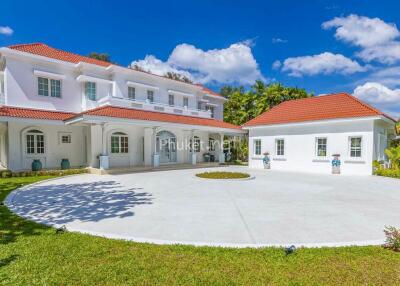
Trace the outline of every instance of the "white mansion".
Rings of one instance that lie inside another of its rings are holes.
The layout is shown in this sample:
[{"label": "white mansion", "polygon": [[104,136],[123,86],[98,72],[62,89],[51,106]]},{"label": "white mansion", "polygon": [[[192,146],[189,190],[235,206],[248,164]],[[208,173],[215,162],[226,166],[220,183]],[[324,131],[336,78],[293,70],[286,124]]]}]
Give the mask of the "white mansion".
[{"label": "white mansion", "polygon": [[[175,163],[194,163],[203,161],[205,152],[211,160],[223,162],[224,158],[222,147],[214,142],[220,142],[224,135],[235,135],[246,133],[239,127],[222,121],[224,98],[201,85],[182,82],[56,49],[41,43],[33,43],[0,48],[0,160],[2,167],[15,171],[30,169],[33,161],[39,159],[44,168],[59,168],[62,159],[68,159],[71,166],[86,166],[106,169],[114,167],[153,166]],[[195,142],[189,144],[189,148],[183,148],[186,142]]]}]

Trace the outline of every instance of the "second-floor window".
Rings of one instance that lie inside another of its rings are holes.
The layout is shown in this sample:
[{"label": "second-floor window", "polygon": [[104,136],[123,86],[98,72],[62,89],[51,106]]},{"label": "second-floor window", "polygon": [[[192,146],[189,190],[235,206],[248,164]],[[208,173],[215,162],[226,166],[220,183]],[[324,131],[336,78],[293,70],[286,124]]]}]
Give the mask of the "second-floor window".
[{"label": "second-floor window", "polygon": [[189,101],[188,97],[184,97],[183,100],[183,105],[184,107],[188,107],[188,103]]},{"label": "second-floor window", "polygon": [[135,87],[128,87],[128,98],[134,100],[135,98]]},{"label": "second-floor window", "polygon": [[215,114],[215,110],[214,106],[208,106],[207,104],[206,109],[207,110],[209,110],[211,114],[211,118],[214,118]]},{"label": "second-floor window", "polygon": [[51,79],[40,77],[38,77],[38,95],[43,96],[49,96],[59,98],[61,97],[61,81],[59,80]]},{"label": "second-floor window", "polygon": [[152,103],[154,102],[154,91],[150,90],[147,90],[147,100]]},{"label": "second-floor window", "polygon": [[168,102],[170,106],[174,106],[174,95],[170,94],[169,95]]},{"label": "second-floor window", "polygon": [[96,100],[96,83],[94,82],[85,82],[85,93],[86,97],[90,100]]}]

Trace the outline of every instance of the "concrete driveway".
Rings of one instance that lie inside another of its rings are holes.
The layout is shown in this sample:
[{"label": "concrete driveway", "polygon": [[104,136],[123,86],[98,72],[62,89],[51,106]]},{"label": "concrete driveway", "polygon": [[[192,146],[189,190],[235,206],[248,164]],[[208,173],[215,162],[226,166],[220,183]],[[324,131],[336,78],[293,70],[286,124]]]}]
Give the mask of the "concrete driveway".
[{"label": "concrete driveway", "polygon": [[218,169],[249,172],[256,177],[251,180],[231,181],[206,180],[195,177],[196,173],[211,169],[180,170],[107,176],[89,175],[82,175],[57,179],[25,187],[14,192],[7,198],[7,205],[17,214],[39,222],[56,226],[65,225],[69,230],[83,232],[113,238],[120,238],[143,242],[252,247],[280,245],[329,246],[379,244],[384,241],[383,229],[385,225],[400,226],[400,180],[380,177],[366,176],[316,175],[249,169],[245,167],[229,167]]}]

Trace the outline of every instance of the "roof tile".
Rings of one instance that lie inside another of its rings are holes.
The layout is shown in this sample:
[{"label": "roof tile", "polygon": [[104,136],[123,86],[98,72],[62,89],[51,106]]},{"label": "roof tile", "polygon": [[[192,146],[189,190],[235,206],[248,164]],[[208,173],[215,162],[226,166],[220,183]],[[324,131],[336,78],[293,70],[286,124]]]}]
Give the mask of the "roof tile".
[{"label": "roof tile", "polygon": [[61,120],[59,121],[65,120],[75,115],[75,113],[63,112],[43,110],[26,108],[13,107],[5,106],[1,106],[0,109],[0,116],[3,117],[14,117],[34,119],[51,120]]},{"label": "roof tile", "polygon": [[391,117],[356,98],[346,93],[341,93],[337,94],[333,94],[300,99],[287,101],[280,104],[263,113],[257,117],[244,124],[245,127],[261,125],[269,125],[291,123],[311,121],[346,118],[362,117],[382,115],[394,121]]}]

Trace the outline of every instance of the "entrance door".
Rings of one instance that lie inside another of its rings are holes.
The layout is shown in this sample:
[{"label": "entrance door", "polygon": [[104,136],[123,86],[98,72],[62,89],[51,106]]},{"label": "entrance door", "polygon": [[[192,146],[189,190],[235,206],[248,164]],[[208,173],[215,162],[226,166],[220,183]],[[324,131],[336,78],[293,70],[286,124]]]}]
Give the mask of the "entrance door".
[{"label": "entrance door", "polygon": [[177,158],[176,153],[176,138],[174,134],[170,132],[166,131],[160,131],[157,135],[157,150],[160,156],[160,163],[171,163],[176,162]]}]

